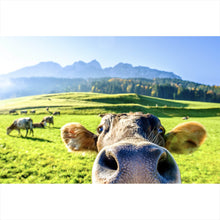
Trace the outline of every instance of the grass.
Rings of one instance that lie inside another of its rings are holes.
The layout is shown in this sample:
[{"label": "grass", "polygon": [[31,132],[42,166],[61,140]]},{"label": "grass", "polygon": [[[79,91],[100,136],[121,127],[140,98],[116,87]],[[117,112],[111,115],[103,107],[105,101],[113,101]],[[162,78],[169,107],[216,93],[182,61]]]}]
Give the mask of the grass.
[{"label": "grass", "polygon": [[[173,154],[174,157],[180,169],[182,181],[184,183],[220,183],[220,148],[219,144],[220,140],[220,122],[219,117],[200,117],[198,118],[190,118],[189,121],[198,121],[204,125],[207,131],[208,135],[206,140],[200,148],[192,154],[187,155],[183,155]],[[182,122],[180,118],[174,118],[161,118],[162,125],[165,125],[167,131],[171,130],[173,127]]]},{"label": "grass", "polygon": [[[181,117],[185,115],[190,115],[190,121],[194,120],[200,122],[206,127],[208,134],[208,138],[198,151],[189,155],[173,155],[180,169],[183,183],[220,183],[220,122],[219,118],[220,110],[220,104],[164,100],[132,94],[107,95],[103,94],[83,93],[69,93],[65,94],[58,94],[26,97],[0,101],[0,183],[91,183],[91,170],[97,153],[91,152],[83,152],[69,153],[62,142],[60,136],[60,128],[65,124],[69,122],[79,122],[92,132],[96,133],[96,129],[100,121],[98,114],[104,112],[117,112],[138,111],[149,112],[158,116],[161,120],[167,131],[171,130],[173,127],[182,122]],[[40,122],[43,117],[47,114],[45,109],[48,105],[51,111],[61,110],[61,116],[54,116],[55,125],[44,129],[35,129],[34,137],[28,136],[28,138],[18,137],[17,131],[13,131],[10,136],[6,135],[6,128],[12,123],[14,119],[21,117],[20,115],[9,115],[8,110],[14,108],[18,110],[25,109],[36,109],[38,114],[34,115],[27,114],[36,122]]]},{"label": "grass", "polygon": [[63,114],[77,114],[82,115],[112,112],[118,113],[122,112],[135,111],[141,111],[145,112],[150,111],[156,115],[160,114],[160,117],[169,117],[180,116],[186,114],[193,116],[199,116],[203,117],[203,115],[209,116],[220,116],[220,104],[218,103],[193,102],[187,101],[182,101],[168,100],[133,94],[123,94],[109,95],[97,93],[63,93],[59,94],[53,94],[47,95],[31,96],[20,98],[5,100],[0,100],[0,114],[8,114],[10,109],[16,109],[18,113],[22,110],[27,110],[36,109],[37,114],[46,114],[46,107],[50,107],[50,111],[62,111]]},{"label": "grass", "polygon": [[[20,137],[17,135],[17,131],[13,131],[10,136],[6,135],[6,127],[17,117],[10,115],[0,115],[0,131],[1,135],[0,142],[0,182],[3,183],[91,183],[91,169],[97,153],[91,152],[77,152],[73,154],[69,153],[60,138],[60,127],[66,123],[71,121],[80,122],[87,124],[87,128],[94,131],[99,122],[97,116],[82,116],[78,115],[74,116],[65,115],[55,117],[55,126],[48,127],[44,129],[35,129],[34,137],[28,135],[28,138]],[[32,115],[31,117],[35,121],[40,121],[42,118],[41,114],[36,116]],[[25,131],[21,131],[24,135]]]}]

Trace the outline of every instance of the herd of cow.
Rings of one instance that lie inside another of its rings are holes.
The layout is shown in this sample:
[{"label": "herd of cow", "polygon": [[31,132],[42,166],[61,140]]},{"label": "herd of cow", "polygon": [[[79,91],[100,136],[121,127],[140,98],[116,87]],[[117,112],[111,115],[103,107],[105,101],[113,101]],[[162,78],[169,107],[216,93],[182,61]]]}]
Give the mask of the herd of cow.
[{"label": "herd of cow", "polygon": [[29,117],[16,119],[7,129],[7,135],[9,135],[13,130],[17,130],[19,135],[21,134],[20,131],[21,129],[25,129],[26,130],[26,134],[25,137],[27,136],[29,129],[32,136],[34,135],[33,128],[44,128],[48,122],[49,126],[50,126],[50,124],[54,125],[54,121],[53,116],[45,116],[40,123],[33,123],[33,120]]},{"label": "herd of cow", "polygon": [[[49,112],[49,108],[47,106],[47,111],[51,114],[56,115],[60,115],[60,112],[58,111],[53,112]],[[26,110],[22,110],[21,109],[20,114],[26,114],[29,112]],[[18,113],[17,112],[17,111],[13,109],[14,110],[10,110],[9,113],[10,114]],[[30,110],[30,114],[35,114],[36,112],[36,110]]]},{"label": "herd of cow", "polygon": [[[97,129],[97,135],[89,131],[79,123],[68,123],[61,128],[61,138],[70,152],[79,151],[92,150],[98,152],[97,156],[94,163],[92,171],[92,182],[95,183],[181,183],[180,171],[174,159],[171,154],[171,152],[182,154],[188,154],[196,151],[206,138],[206,130],[200,123],[191,121],[182,123],[177,126],[167,133],[164,127],[156,116],[149,114],[138,113],[105,114],[101,115],[101,122]],[[53,116],[47,116],[39,123],[33,123],[32,118],[22,118],[15,120],[11,126],[7,128],[7,135],[13,130],[18,130],[20,135],[20,129],[26,129],[26,137],[29,129],[33,136],[33,127],[44,127],[46,123],[53,124]]]}]

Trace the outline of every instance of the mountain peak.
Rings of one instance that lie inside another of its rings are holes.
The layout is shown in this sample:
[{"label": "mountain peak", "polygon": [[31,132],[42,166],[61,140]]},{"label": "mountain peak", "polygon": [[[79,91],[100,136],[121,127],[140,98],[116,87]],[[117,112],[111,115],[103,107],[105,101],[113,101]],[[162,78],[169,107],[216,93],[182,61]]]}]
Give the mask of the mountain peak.
[{"label": "mountain peak", "polygon": [[41,62],[37,65],[25,67],[23,68],[5,75],[7,77],[15,78],[22,77],[39,77],[37,76],[46,77],[69,78],[82,78],[86,79],[91,78],[114,77],[127,78],[145,78],[149,79],[158,78],[175,78],[182,79],[177,75],[170,72],[153,69],[146,67],[142,66],[134,67],[130,64],[121,62],[114,66],[115,67],[102,68],[99,62],[95,59],[87,63],[80,60],[75,62],[71,65],[66,66],[62,68],[59,64],[52,61]]},{"label": "mountain peak", "polygon": [[99,62],[95,59],[90,62],[88,64],[93,67],[97,69],[102,69],[102,68]]},{"label": "mountain peak", "polygon": [[35,66],[39,66],[52,67],[61,67],[61,65],[55,62],[51,61],[44,61],[39,63]]},{"label": "mountain peak", "polygon": [[83,61],[79,60],[80,61],[76,61],[73,63],[73,67],[75,65],[83,65],[87,64]]},{"label": "mountain peak", "polygon": [[126,63],[119,62],[121,63],[118,63],[118,64],[113,67],[115,68],[132,68],[134,67],[130,64]]}]

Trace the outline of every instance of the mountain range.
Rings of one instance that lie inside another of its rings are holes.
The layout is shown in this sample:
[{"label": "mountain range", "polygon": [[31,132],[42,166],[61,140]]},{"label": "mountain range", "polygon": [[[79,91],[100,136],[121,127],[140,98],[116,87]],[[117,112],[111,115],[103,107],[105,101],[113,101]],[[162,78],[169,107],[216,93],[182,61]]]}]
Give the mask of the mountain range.
[{"label": "mountain range", "polygon": [[93,60],[87,63],[82,61],[78,61],[73,63],[72,65],[68,65],[64,67],[57,63],[53,62],[40,62],[39,64],[22,68],[18,70],[9,73],[1,76],[1,78],[9,78],[32,77],[44,77],[67,78],[81,78],[85,79],[94,78],[107,77],[130,78],[144,78],[148,79],[159,78],[172,78],[181,79],[181,77],[177,75],[172,72],[163,71],[155,69],[150,68],[145,66],[133,66],[127,63],[119,63],[113,67],[102,68],[100,64],[97,60]]}]

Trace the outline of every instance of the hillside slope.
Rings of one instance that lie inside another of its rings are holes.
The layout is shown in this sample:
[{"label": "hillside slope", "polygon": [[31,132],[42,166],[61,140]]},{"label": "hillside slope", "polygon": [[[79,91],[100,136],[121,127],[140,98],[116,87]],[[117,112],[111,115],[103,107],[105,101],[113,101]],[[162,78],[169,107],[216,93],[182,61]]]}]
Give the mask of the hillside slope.
[{"label": "hillside slope", "polygon": [[56,111],[61,111],[61,114],[97,114],[110,112],[114,113],[127,112],[133,111],[131,112],[141,111],[145,113],[149,112],[161,117],[185,116],[187,115],[195,117],[214,116],[220,116],[220,104],[216,103],[197,102],[189,101],[178,101],[156,98],[145,96],[133,94],[124,94],[110,95],[98,93],[61,93],[57,94],[54,94],[31,96],[12,99],[4,100],[0,101],[0,114],[8,114],[9,110],[14,109],[19,113],[20,110],[28,110],[35,109],[37,112],[37,114],[41,114],[46,113],[46,109],[48,106],[51,112]]}]

